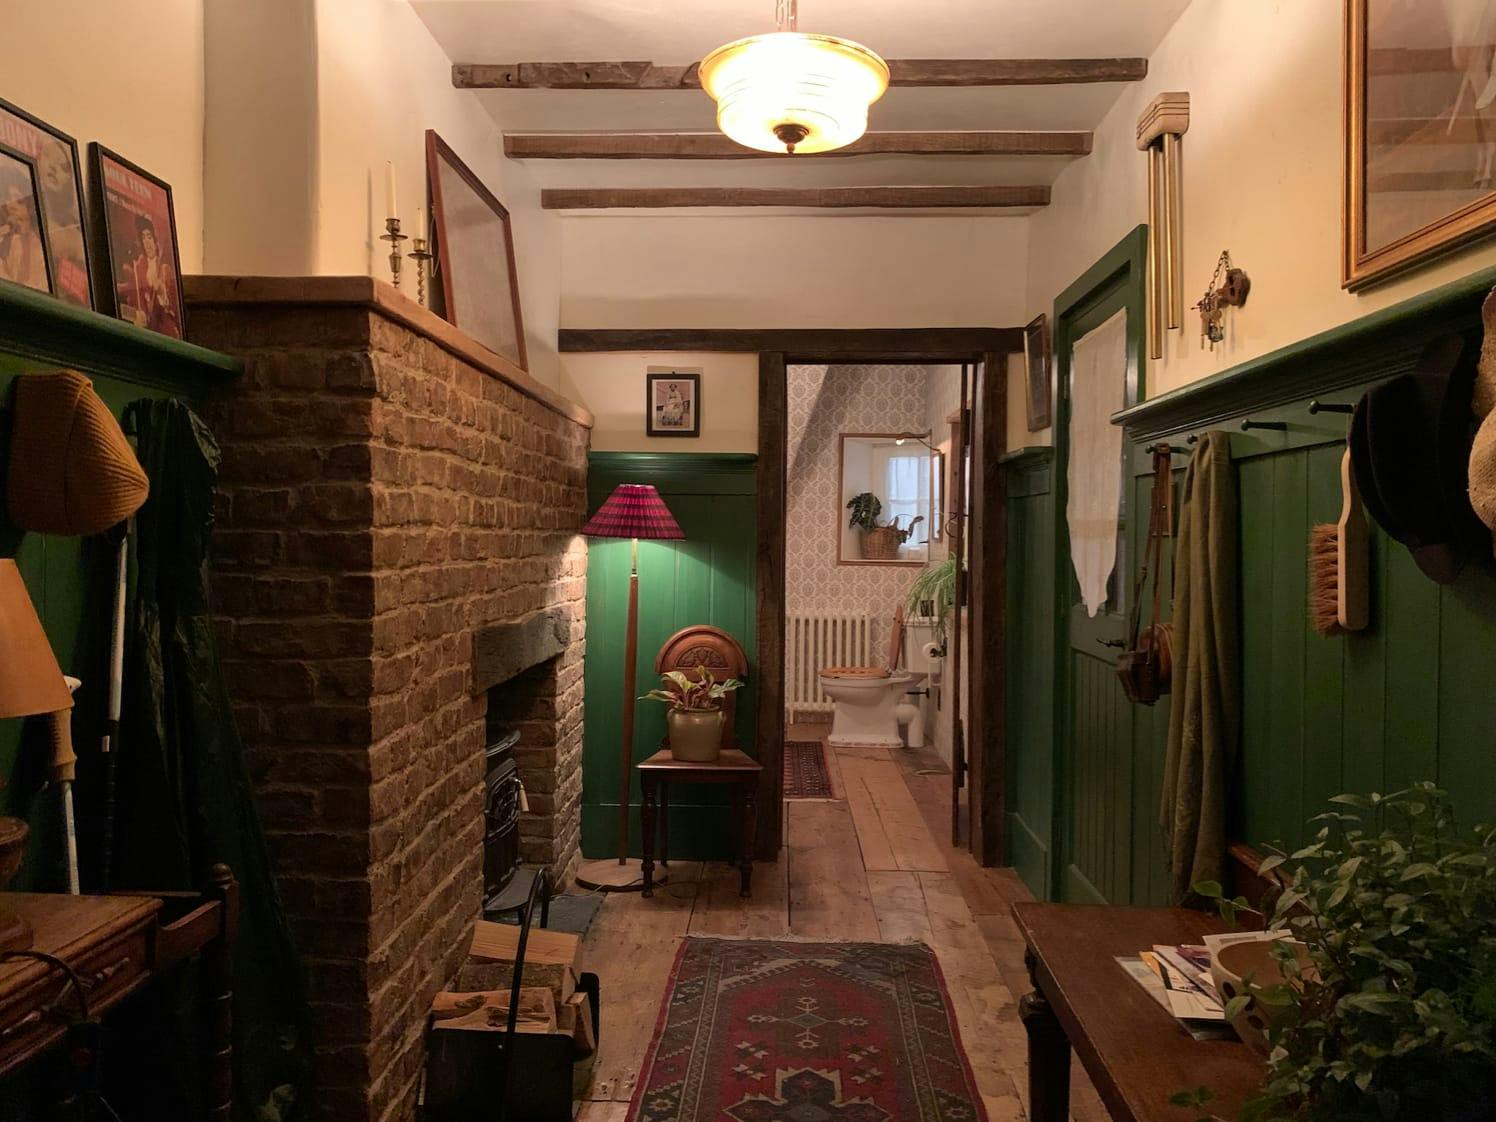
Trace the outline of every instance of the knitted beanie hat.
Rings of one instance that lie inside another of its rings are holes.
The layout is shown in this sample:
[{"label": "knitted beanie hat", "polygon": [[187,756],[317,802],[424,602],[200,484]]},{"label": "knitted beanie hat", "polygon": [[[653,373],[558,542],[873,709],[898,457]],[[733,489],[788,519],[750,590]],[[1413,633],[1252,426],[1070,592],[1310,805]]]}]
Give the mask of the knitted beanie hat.
[{"label": "knitted beanie hat", "polygon": [[29,531],[71,536],[87,536],[105,531],[136,512],[148,496],[148,480],[122,430],[86,376],[73,370],[25,375],[17,379],[6,496],[9,518],[16,526]]}]

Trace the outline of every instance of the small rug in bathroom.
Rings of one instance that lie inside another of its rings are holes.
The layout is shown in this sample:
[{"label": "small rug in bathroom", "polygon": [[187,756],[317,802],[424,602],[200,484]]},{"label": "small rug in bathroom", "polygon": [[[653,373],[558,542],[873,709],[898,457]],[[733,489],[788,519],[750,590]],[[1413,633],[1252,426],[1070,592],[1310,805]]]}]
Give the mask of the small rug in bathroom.
[{"label": "small rug in bathroom", "polygon": [[784,744],[784,770],[783,797],[787,799],[830,799],[835,797],[822,743],[818,740],[787,740]]},{"label": "small rug in bathroom", "polygon": [[934,953],[924,945],[687,938],[683,940],[627,1120],[640,1122],[986,1122],[987,1116],[958,1035],[949,996]]}]

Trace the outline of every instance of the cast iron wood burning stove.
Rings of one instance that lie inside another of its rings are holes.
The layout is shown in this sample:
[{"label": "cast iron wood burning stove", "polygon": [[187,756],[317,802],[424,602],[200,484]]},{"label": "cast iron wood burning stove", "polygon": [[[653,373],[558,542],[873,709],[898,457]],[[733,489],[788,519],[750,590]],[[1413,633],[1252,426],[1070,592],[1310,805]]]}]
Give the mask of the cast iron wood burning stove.
[{"label": "cast iron wood burning stove", "polygon": [[519,730],[495,729],[485,750],[486,779],[484,854],[484,908],[492,907],[520,865],[519,824],[521,809],[521,787],[514,750],[520,738]]}]

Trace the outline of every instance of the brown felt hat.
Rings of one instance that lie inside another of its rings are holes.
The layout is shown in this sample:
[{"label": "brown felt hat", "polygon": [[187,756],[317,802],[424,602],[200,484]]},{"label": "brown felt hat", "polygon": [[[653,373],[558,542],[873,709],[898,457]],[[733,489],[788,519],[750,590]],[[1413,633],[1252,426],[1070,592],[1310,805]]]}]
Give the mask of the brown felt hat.
[{"label": "brown felt hat", "polygon": [[86,376],[73,370],[24,375],[16,380],[6,497],[8,516],[15,525],[25,530],[68,536],[100,534],[138,511],[148,495],[148,480],[123,431]]}]

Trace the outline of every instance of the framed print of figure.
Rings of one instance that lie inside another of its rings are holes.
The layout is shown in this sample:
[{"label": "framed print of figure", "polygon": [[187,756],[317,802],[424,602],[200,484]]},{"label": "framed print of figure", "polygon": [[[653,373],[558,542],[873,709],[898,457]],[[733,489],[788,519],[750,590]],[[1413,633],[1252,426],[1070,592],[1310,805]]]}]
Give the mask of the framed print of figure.
[{"label": "framed print of figure", "polygon": [[100,278],[97,288],[101,309],[131,323],[177,339],[185,338],[185,316],[182,295],[180,262],[171,189],[167,183],[96,142],[89,146]]},{"label": "framed print of figure", "polygon": [[646,435],[656,437],[671,436],[700,437],[700,371],[668,371],[650,370],[646,377]]},{"label": "framed print of figure", "polygon": [[76,143],[72,137],[0,98],[0,145],[14,150],[35,161],[45,219],[45,238],[55,294],[66,302],[89,309],[94,306],[84,220],[85,204]]}]

